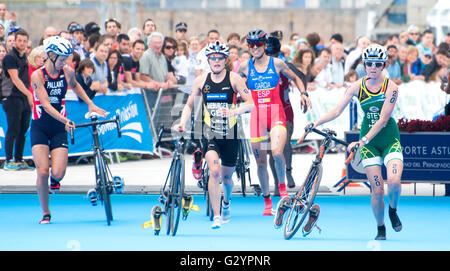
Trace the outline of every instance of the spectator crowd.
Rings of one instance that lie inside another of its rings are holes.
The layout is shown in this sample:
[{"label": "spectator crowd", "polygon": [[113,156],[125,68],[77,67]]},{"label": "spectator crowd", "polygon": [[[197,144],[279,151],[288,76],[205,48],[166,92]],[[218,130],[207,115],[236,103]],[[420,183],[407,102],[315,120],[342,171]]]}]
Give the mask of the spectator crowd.
[{"label": "spectator crowd", "polygon": [[[73,44],[74,52],[68,63],[76,72],[76,78],[91,99],[99,92],[118,91],[135,87],[145,89],[150,108],[156,101],[157,91],[161,89],[166,90],[176,87],[186,93],[190,93],[190,88],[196,76],[210,71],[204,51],[207,44],[220,39],[230,47],[230,55],[227,66],[228,70],[237,71],[240,63],[250,58],[244,33],[221,33],[213,28],[206,33],[193,35],[186,22],[180,22],[175,25],[174,37],[158,32],[158,23],[148,17],[140,28],[122,29],[121,23],[113,18],[103,23],[103,32],[99,23],[93,21],[83,25],[76,21],[69,21],[66,29],[58,29],[52,26],[46,27],[39,44],[32,44],[27,35],[26,47],[23,52],[15,50],[18,34],[27,32],[19,26],[20,18],[13,12],[8,12],[4,3],[0,3],[0,60],[3,64],[0,68],[0,81],[9,78],[9,69],[14,68],[6,56],[15,52],[21,57],[25,56],[28,64],[27,76],[43,65],[47,57],[42,46],[44,40],[48,37],[58,35],[69,40]],[[375,41],[366,36],[358,37],[352,46],[344,46],[353,42],[344,43],[343,36],[338,33],[325,37],[316,32],[292,33],[287,40],[281,31],[274,29],[266,29],[270,36],[279,40],[281,53],[279,57],[297,68],[308,91],[313,91],[319,87],[331,90],[342,87],[357,80],[365,75],[365,69],[361,59],[362,51],[372,43],[379,43],[386,47],[389,57],[384,74],[398,84],[417,80],[442,82],[448,77],[450,32],[442,43],[436,44],[433,32],[427,29],[422,31],[416,26],[412,25],[398,34],[392,34],[384,41]],[[23,85],[31,92],[28,79]],[[8,95],[2,88],[2,101]],[[15,162],[24,166],[23,160]],[[16,159],[21,159],[20,154]]]}]

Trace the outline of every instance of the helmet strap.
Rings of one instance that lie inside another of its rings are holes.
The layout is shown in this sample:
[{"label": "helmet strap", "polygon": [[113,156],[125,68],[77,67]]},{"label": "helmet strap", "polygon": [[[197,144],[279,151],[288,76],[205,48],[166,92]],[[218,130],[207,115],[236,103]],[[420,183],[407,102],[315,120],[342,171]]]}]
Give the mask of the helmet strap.
[{"label": "helmet strap", "polygon": [[52,63],[55,69],[56,69],[56,62],[59,56],[60,55],[54,54],[55,55],[54,59],[49,55],[48,54],[48,58]]}]

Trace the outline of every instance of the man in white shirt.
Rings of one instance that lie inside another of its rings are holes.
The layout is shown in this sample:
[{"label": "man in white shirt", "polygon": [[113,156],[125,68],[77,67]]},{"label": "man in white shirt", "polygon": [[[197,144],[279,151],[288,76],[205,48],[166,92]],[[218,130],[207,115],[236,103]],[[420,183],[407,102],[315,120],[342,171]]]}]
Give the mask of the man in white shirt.
[{"label": "man in white shirt", "polygon": [[358,61],[361,56],[362,52],[366,47],[370,45],[370,39],[367,37],[363,36],[357,39],[357,46],[354,50],[349,53],[346,59],[345,64],[345,74],[347,74],[356,61]]},{"label": "man in white shirt", "polygon": [[[196,73],[196,77],[200,76],[200,75],[209,73],[211,70],[205,53],[206,45],[197,55],[197,62],[195,67]],[[220,35],[218,31],[213,29],[208,32],[207,37],[207,44],[212,43],[220,39]]]},{"label": "man in white shirt", "polygon": [[330,89],[334,87],[332,80],[333,80],[331,66],[331,50],[327,48],[323,48],[319,53],[319,55],[316,61],[316,63],[320,63],[320,64],[323,68],[317,75],[314,80],[319,87],[324,88]]},{"label": "man in white shirt", "polygon": [[339,88],[343,86],[344,84],[344,79],[345,75],[344,70],[344,57],[343,59],[344,52],[344,48],[342,44],[343,43],[335,42],[330,46],[332,58],[331,59],[331,64],[332,82],[335,86]]}]

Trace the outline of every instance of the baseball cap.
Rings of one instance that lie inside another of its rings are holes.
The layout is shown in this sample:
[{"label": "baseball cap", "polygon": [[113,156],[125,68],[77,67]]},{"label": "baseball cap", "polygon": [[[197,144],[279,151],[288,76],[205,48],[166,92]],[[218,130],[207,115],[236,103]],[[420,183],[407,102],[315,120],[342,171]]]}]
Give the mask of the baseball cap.
[{"label": "baseball cap", "polygon": [[175,31],[187,31],[187,24],[185,22],[181,22],[177,24],[175,28]]}]

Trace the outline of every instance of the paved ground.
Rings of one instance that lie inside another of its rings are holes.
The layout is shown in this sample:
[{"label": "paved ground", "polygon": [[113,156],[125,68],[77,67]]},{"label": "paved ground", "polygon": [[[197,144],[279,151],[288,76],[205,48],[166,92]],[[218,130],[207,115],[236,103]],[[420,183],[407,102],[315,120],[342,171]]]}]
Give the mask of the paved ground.
[{"label": "paved ground", "polygon": [[[162,158],[149,160],[129,161],[109,165],[113,174],[123,177],[125,181],[125,193],[159,193],[160,188],[166,178],[170,165],[171,158]],[[94,185],[94,168],[92,164],[90,165],[68,166],[66,175],[61,184],[61,193],[84,193]],[[0,193],[35,193],[35,181],[36,175],[35,171],[18,171],[12,172],[0,170]],[[343,195],[345,191],[339,192],[333,187],[341,178],[343,168],[344,154],[340,153],[335,154],[330,153],[325,156],[323,163],[324,171],[321,186],[319,192],[332,195]],[[445,191],[444,185],[434,185],[427,183],[420,183],[416,184],[402,184],[402,195],[432,196],[433,195],[440,196],[444,195]],[[314,157],[312,154],[293,154],[293,175],[297,184],[301,183],[307,172]],[[192,155],[186,155],[186,190],[193,193],[202,191],[197,186],[195,180],[190,172],[190,168],[192,163]],[[344,194],[359,195],[368,195],[370,192],[368,188],[362,184],[355,187],[347,187]],[[252,181],[258,183],[255,162],[252,156],[251,167],[251,171]],[[236,183],[234,190],[235,193],[240,193],[240,184]],[[271,178],[272,190],[273,192],[273,179],[269,172]],[[253,193],[249,188],[247,193]],[[287,191],[294,192],[295,188]]]}]

